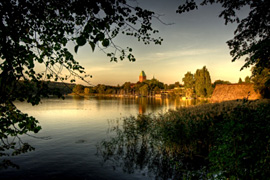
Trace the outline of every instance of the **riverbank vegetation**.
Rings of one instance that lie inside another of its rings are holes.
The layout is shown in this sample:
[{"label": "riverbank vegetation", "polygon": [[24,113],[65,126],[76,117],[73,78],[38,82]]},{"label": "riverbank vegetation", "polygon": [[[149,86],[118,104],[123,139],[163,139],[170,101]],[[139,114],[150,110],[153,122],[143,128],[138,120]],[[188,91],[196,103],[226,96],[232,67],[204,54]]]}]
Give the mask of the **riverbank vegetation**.
[{"label": "riverbank vegetation", "polygon": [[[163,39],[154,35],[159,31],[152,27],[153,17],[158,19],[159,15],[131,4],[125,1],[80,1],[80,7],[77,1],[61,1],[61,5],[56,0],[44,1],[5,1],[1,4],[2,16],[0,52],[1,57],[0,68],[0,102],[1,142],[9,137],[13,137],[26,132],[38,132],[40,128],[34,118],[20,112],[12,102],[16,100],[25,101],[34,105],[38,105],[43,97],[50,95],[51,91],[44,81],[66,81],[75,82],[75,77],[83,80],[90,75],[85,74],[86,70],[75,59],[72,52],[67,48],[67,43],[74,43],[74,52],[77,53],[82,46],[89,44],[92,51],[99,47],[103,50],[108,50],[107,56],[113,61],[122,60],[126,57],[130,61],[135,61],[131,47],[121,48],[114,44],[114,38],[121,34],[133,37],[146,44],[161,44]],[[204,171],[202,167],[209,167],[203,164],[192,169],[208,172],[207,174],[243,179],[262,179],[269,176],[269,120],[269,104],[246,102],[239,105],[212,105],[172,112],[158,117],[151,117],[139,116],[139,122],[136,118],[135,129],[142,126],[146,132],[153,129],[151,137],[160,139],[154,143],[163,142],[162,147],[166,148],[161,152],[170,152],[173,146],[179,154],[181,161],[175,161],[174,151],[169,155],[165,157],[168,163],[174,162],[176,170],[189,166],[189,163],[183,163],[185,159],[192,164],[194,159],[201,157],[211,166]],[[266,95],[270,95],[269,82],[269,72],[264,71],[264,68],[270,69],[269,52],[269,1],[223,1],[219,0],[213,1],[204,0],[200,5],[221,4],[223,9],[220,15],[225,21],[225,25],[229,22],[237,22],[238,25],[233,39],[227,41],[233,61],[246,57],[243,69],[254,65],[253,74],[258,76],[258,89]],[[199,2],[187,1],[178,7],[177,13],[182,13],[199,8]],[[236,15],[236,11],[248,6],[251,12],[240,20]],[[138,89],[142,95],[149,94],[149,87],[151,93],[161,88],[151,89],[150,85],[145,84]],[[211,91],[207,86],[195,92],[202,92],[202,96],[208,96]],[[1,143],[0,152],[15,146]],[[37,72],[35,68],[38,64],[43,66],[45,71]],[[98,91],[100,93],[111,91],[100,85]],[[146,149],[142,149],[140,153],[147,153]],[[139,163],[147,160],[140,159]],[[131,25],[131,29],[126,27]],[[154,164],[159,162],[153,161]]]},{"label": "riverbank vegetation", "polygon": [[[79,84],[73,85],[73,89],[69,91],[74,95],[80,95],[85,96],[94,95],[117,96],[129,96],[158,97],[162,97],[190,99],[198,98],[200,99],[211,98],[213,91],[218,84],[232,84],[231,82],[223,80],[217,80],[212,83],[210,73],[205,66],[201,69],[197,69],[195,73],[187,72],[182,79],[183,84],[176,82],[173,84],[167,84],[162,82],[155,78],[153,78],[150,80],[145,80],[142,82],[139,81],[135,83],[130,82],[126,82],[121,85],[113,86],[101,84],[94,86],[84,86]],[[262,74],[256,74],[251,77],[247,76],[243,82],[240,77],[238,84],[252,84],[252,89],[254,89],[256,93],[260,93],[262,98],[269,98],[270,91],[269,84],[269,80],[270,78],[268,74],[269,71],[266,67]],[[243,97],[235,98],[235,99],[239,99],[243,98]],[[246,97],[249,95],[247,93],[244,97]]]},{"label": "riverbank vegetation", "polygon": [[159,179],[258,179],[267,179],[270,175],[270,138],[269,134],[270,130],[270,103],[266,100],[249,101],[245,100],[234,101],[183,108],[163,114],[157,115],[140,115],[136,117],[123,118],[123,122],[119,121],[111,121],[110,132],[116,134],[113,138],[102,141],[98,146],[98,154],[103,157],[104,163],[110,162],[115,167],[122,167],[125,172],[133,173],[136,170],[142,171],[147,168],[150,174],[154,175]]},{"label": "riverbank vegetation", "polygon": [[[196,98],[194,97],[206,98],[211,97],[213,90],[213,84],[211,83],[211,79],[210,74],[205,65],[202,69],[198,69],[194,75],[188,72],[183,79],[183,84],[176,82],[173,84],[166,84],[160,81],[153,77],[151,80],[145,80],[141,82],[139,81],[135,83],[126,82],[122,85],[114,86],[110,86],[99,84],[93,87],[85,87],[82,85],[76,85],[73,89],[73,94],[86,95],[101,95],[124,96],[136,96],[151,97],[155,96],[160,97],[179,97]],[[219,80],[217,83],[221,81]],[[227,81],[222,81],[223,82]]]}]

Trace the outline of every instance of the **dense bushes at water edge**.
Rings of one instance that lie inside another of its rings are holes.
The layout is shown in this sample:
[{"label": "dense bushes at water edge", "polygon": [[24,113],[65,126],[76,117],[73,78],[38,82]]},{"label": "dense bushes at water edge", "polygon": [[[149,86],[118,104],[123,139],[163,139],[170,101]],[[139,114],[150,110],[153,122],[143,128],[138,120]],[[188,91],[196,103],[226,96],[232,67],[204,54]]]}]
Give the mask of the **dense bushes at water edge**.
[{"label": "dense bushes at water edge", "polygon": [[168,150],[174,153],[182,154],[183,159],[189,159],[190,161],[203,158],[205,163],[201,165],[206,167],[208,175],[220,179],[228,178],[233,179],[267,179],[270,175],[270,102],[266,100],[249,101],[245,100],[234,101],[183,108],[156,116],[139,116],[136,120],[139,126],[146,126],[152,137],[154,137],[156,142],[161,142]]}]

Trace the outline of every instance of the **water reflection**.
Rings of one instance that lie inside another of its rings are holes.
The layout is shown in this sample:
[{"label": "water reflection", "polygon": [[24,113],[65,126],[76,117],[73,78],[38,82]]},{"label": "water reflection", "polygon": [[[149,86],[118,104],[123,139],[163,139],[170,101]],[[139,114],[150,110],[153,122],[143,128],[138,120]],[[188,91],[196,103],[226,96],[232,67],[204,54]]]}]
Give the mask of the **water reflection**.
[{"label": "water reflection", "polygon": [[[21,154],[20,156],[12,157],[12,149],[4,149],[10,155],[9,157],[3,156],[1,153],[5,153],[0,146],[0,154],[1,154],[0,161],[8,158],[12,161],[20,166],[20,170],[10,168],[1,170],[0,174],[1,178],[8,177],[17,177],[21,174],[28,177],[32,177],[37,180],[40,174],[47,174],[48,177],[53,177],[49,172],[59,173],[59,177],[63,175],[63,171],[68,177],[67,168],[72,169],[74,173],[83,171],[81,177],[86,177],[89,172],[93,173],[93,177],[97,177],[101,174],[107,174],[108,179],[116,173],[100,167],[100,159],[95,156],[96,148],[96,144],[106,137],[108,119],[115,119],[132,115],[142,114],[166,112],[169,109],[174,109],[178,107],[187,105],[187,101],[182,101],[178,99],[132,98],[100,97],[67,96],[65,100],[60,100],[56,98],[43,99],[41,104],[37,106],[32,106],[25,102],[15,102],[16,106],[23,112],[29,114],[29,117],[35,117],[39,120],[42,130],[38,132],[37,136],[42,137],[51,137],[44,140],[31,137],[22,133],[17,136],[21,139],[16,139],[16,146],[25,150],[28,148],[28,151],[33,150],[29,147],[35,147],[35,152]],[[137,165],[144,175],[152,172],[164,174],[165,168],[170,161],[165,157],[175,157],[167,154],[166,148],[157,148],[158,141],[148,134],[150,130],[143,128],[144,131],[136,129],[144,134],[135,134],[135,130],[131,131],[126,128],[131,134],[132,143],[128,145],[129,149],[122,152],[125,153],[125,171],[130,172],[136,171],[132,160],[136,159]],[[1,129],[1,137],[8,136],[11,131],[7,132]],[[171,175],[174,170],[170,170],[168,176]],[[21,118],[26,117],[18,112]],[[11,148],[12,144],[5,146]],[[127,177],[136,177],[131,175],[127,175]],[[148,162],[153,165],[148,167]],[[123,137],[127,135],[123,131]],[[125,176],[121,171],[121,177]],[[2,122],[1,128],[5,127]],[[8,142],[13,142],[9,138]],[[6,161],[6,165],[11,163]],[[119,178],[123,180],[129,178]],[[128,124],[134,124],[133,121]],[[30,124],[26,122],[25,126]],[[151,145],[147,142],[153,142]],[[194,103],[190,100],[190,104]],[[117,146],[116,142],[113,146]],[[121,155],[118,156],[121,160]],[[5,144],[0,143],[1,146]],[[26,142],[30,144],[23,144]]]},{"label": "water reflection", "polygon": [[138,113],[141,114],[145,114],[155,112],[161,112],[159,111],[165,112],[170,109],[176,109],[182,107],[192,106],[200,104],[208,103],[208,101],[204,101],[192,99],[183,100],[179,98],[167,99],[169,98],[158,98],[136,97],[116,97],[96,96],[72,96],[73,99],[76,100],[76,104],[80,102],[80,104],[78,104],[79,109],[84,107],[84,103],[83,103],[79,101],[87,101],[92,100],[96,101],[96,106],[99,111],[102,107],[103,109],[105,104],[108,108],[124,108],[133,111],[135,107],[136,108]]},{"label": "water reflection", "polygon": [[155,124],[154,120],[151,116],[139,115],[137,118],[135,117],[124,118],[122,123],[121,120],[109,121],[110,128],[108,130],[112,138],[102,140],[97,146],[97,155],[102,157],[104,164],[109,165],[115,168],[120,168],[127,173],[134,173],[138,171],[143,174],[158,179],[206,179],[207,173],[207,167],[208,161],[202,156],[194,156],[183,151],[184,147],[180,147],[176,144],[172,145],[167,145],[165,137],[159,137],[158,128]]},{"label": "water reflection", "polygon": [[6,157],[10,156],[16,156],[34,150],[34,147],[25,142],[21,138],[21,136],[30,132],[36,133],[42,128],[38,125],[38,121],[33,117],[21,112],[13,103],[9,102],[10,103],[0,104],[0,123],[1,121],[0,128],[0,169],[11,167],[19,168],[19,166],[11,161],[11,160]]}]

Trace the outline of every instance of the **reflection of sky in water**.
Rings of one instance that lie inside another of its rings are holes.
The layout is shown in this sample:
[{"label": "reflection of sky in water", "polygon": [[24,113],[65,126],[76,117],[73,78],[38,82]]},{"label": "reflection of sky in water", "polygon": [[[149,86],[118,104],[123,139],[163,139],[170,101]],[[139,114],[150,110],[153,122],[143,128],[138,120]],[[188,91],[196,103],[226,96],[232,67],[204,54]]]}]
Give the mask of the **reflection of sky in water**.
[{"label": "reflection of sky in water", "polygon": [[18,102],[15,103],[21,111],[37,118],[42,126],[42,130],[37,134],[35,134],[36,138],[25,135],[21,137],[23,141],[30,143],[36,150],[19,156],[10,157],[12,161],[20,166],[19,170],[10,168],[6,170],[0,170],[0,177],[9,177],[13,179],[20,177],[20,179],[35,179],[43,174],[44,179],[48,179],[62,177],[76,177],[90,179],[89,177],[97,179],[120,179],[143,179],[147,178],[139,173],[135,173],[131,175],[125,174],[119,170],[113,170],[111,166],[101,167],[100,160],[96,155],[96,144],[108,136],[107,132],[108,128],[108,121],[113,120],[132,115],[136,116],[139,113],[153,113],[164,112],[171,108],[182,106],[183,102],[178,100],[171,101],[167,99],[131,98],[116,98],[94,97],[82,98],[84,97],[68,97],[64,100],[58,99],[43,99],[41,104],[37,106],[32,106],[26,103]]},{"label": "reflection of sky in water", "polygon": [[[41,104],[37,106],[32,106],[29,104],[18,102],[16,103],[21,110],[31,113],[33,115],[38,115],[40,111],[46,111],[47,114],[53,113],[56,117],[60,114],[73,114],[78,111],[83,114],[88,115],[91,111],[91,115],[95,115],[101,112],[105,117],[108,112],[111,116],[126,115],[135,115],[142,112],[145,113],[156,113],[161,111],[165,112],[169,109],[174,109],[178,108],[198,104],[193,100],[180,100],[179,98],[175,99],[151,98],[121,98],[99,97],[66,97],[66,100],[56,99],[43,99]],[[57,111],[58,113],[54,113]]]}]

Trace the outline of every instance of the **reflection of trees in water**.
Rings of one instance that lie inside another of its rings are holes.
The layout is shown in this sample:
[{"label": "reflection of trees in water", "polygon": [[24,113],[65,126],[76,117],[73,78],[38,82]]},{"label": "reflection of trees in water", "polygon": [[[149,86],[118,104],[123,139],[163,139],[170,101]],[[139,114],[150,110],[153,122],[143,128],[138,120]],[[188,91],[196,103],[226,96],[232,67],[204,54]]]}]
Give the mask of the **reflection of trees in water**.
[{"label": "reflection of trees in water", "polygon": [[109,164],[115,167],[122,167],[123,171],[127,173],[134,173],[135,171],[139,171],[144,174],[146,173],[149,176],[153,176],[157,179],[184,179],[185,177],[199,179],[206,177],[205,168],[208,161],[201,155],[195,156],[191,153],[189,154],[185,148],[192,148],[190,147],[179,147],[178,145],[171,143],[167,143],[165,137],[161,137],[155,119],[149,116],[139,115],[137,118],[135,117],[124,118],[122,126],[119,125],[119,121],[112,121],[110,124],[109,132],[116,134],[108,140],[104,140],[97,145],[98,153],[103,159],[103,163]]},{"label": "reflection of trees in water", "polygon": [[136,105],[138,109],[139,114],[144,114],[150,112],[154,112],[162,110],[163,108],[168,109],[172,108],[174,109],[182,107],[192,106],[200,104],[207,103],[207,101],[202,101],[191,99],[186,100],[182,100],[179,98],[159,98],[139,97],[140,98],[134,97],[119,97],[97,96],[93,97],[89,96],[73,96],[73,100],[77,100],[77,106],[79,109],[83,108],[83,101],[94,100],[92,99],[96,100],[96,105],[97,109],[100,109],[106,107],[104,106],[111,107],[120,107],[123,105],[127,108],[135,108],[132,106],[128,106],[131,105]]},{"label": "reflection of trees in water", "polygon": [[168,103],[165,103],[169,100],[168,99],[162,98],[153,98],[141,97],[136,99],[136,103],[138,104],[139,114],[141,114],[141,115],[146,113],[147,112],[153,112],[161,110],[163,107],[167,107],[168,105]]},{"label": "reflection of trees in water", "polygon": [[192,106],[202,104],[208,103],[208,101],[202,101],[193,99],[183,100],[179,99],[181,98],[152,98],[142,97],[136,99],[136,102],[139,106],[139,114],[145,114],[147,111],[148,110],[152,112],[160,110],[165,107],[168,109],[171,108],[176,109],[176,108]]},{"label": "reflection of trees in water", "polygon": [[23,113],[17,109],[15,105],[12,103],[8,103],[0,105],[0,110],[1,114],[0,119],[1,124],[0,125],[0,161],[1,159],[0,165],[0,169],[3,168],[14,167],[18,168],[18,165],[15,164],[11,162],[8,158],[10,156],[14,156],[34,150],[34,148],[27,143],[23,142],[20,137],[21,136],[28,133],[28,132],[32,132],[37,133],[41,128],[42,127],[38,126],[38,121],[33,117]]}]

